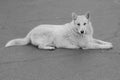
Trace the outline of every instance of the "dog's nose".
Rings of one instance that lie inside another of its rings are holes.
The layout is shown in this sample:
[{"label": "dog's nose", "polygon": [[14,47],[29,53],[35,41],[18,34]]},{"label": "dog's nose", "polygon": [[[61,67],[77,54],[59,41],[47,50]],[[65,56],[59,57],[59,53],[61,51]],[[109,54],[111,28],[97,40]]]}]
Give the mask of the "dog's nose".
[{"label": "dog's nose", "polygon": [[84,31],[82,29],[81,34],[84,34]]}]

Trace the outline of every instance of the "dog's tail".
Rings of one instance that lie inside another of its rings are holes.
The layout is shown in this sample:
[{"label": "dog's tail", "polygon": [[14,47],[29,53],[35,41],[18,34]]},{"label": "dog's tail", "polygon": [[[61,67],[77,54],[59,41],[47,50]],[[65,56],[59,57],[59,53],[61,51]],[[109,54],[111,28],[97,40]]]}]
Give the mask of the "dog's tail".
[{"label": "dog's tail", "polygon": [[7,47],[8,47],[16,45],[25,45],[29,43],[30,41],[30,39],[29,34],[24,38],[20,38],[11,40],[4,46]]}]

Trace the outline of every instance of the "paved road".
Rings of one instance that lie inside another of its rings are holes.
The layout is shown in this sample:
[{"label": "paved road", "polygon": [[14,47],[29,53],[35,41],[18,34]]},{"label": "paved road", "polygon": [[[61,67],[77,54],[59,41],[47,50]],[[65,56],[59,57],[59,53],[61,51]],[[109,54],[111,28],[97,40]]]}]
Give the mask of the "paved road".
[{"label": "paved road", "polygon": [[[0,80],[120,80],[120,0],[0,0]],[[10,40],[14,38],[25,37],[25,36],[31,29],[40,24],[46,23],[55,24],[63,24],[71,21],[71,13],[75,11],[79,14],[82,14],[89,10],[91,13],[91,20],[93,24],[94,30],[94,37],[103,40],[108,41],[113,43],[114,47],[114,49],[108,50],[76,50],[62,49],[58,49],[54,51],[50,51],[40,50],[30,45],[24,46],[5,48],[4,47],[5,43]]]}]

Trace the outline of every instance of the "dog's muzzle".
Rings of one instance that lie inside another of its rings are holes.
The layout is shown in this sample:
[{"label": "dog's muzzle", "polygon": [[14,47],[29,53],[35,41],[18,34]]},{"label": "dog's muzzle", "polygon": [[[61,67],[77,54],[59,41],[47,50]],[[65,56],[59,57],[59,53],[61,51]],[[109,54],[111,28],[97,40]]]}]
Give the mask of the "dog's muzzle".
[{"label": "dog's muzzle", "polygon": [[83,34],[86,32],[83,30],[81,30],[80,33]]}]

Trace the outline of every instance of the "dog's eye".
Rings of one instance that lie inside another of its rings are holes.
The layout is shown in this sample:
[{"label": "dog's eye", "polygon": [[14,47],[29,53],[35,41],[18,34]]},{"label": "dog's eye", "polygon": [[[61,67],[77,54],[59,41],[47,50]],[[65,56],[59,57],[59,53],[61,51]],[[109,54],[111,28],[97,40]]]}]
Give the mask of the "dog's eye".
[{"label": "dog's eye", "polygon": [[80,26],[80,23],[76,24],[79,26]]},{"label": "dog's eye", "polygon": [[83,24],[86,25],[86,23]]}]

